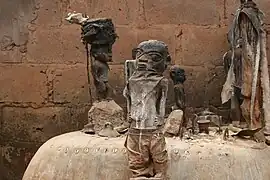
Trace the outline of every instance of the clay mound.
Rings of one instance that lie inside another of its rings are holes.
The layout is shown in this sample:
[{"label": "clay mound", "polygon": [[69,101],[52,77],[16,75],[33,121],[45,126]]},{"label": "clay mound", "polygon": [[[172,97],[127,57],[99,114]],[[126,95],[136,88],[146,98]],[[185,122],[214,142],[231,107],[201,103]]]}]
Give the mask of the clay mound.
[{"label": "clay mound", "polygon": [[[88,135],[80,132],[72,132],[52,138],[42,145],[32,159],[24,175],[23,180],[50,180],[54,179],[73,180],[129,180],[129,174],[126,150],[123,145],[126,137],[113,138],[111,139],[101,137]],[[269,159],[270,155],[269,147],[265,146],[259,146],[251,141],[234,140],[230,141],[224,141],[218,137],[210,139],[207,137],[202,137],[194,140],[182,140],[167,138],[169,157],[169,175],[171,180],[178,180],[182,179],[195,180],[223,180],[227,179],[234,180],[238,180],[242,179],[249,180],[270,180],[270,163]]]},{"label": "clay mound", "polygon": [[124,120],[124,112],[123,110],[115,101],[111,100],[112,101],[108,101],[94,102],[92,107],[91,108],[88,113],[89,118],[91,118],[93,123],[95,124],[95,131],[98,132],[102,129],[103,129],[105,124],[108,122],[112,123],[114,127],[120,126]]}]

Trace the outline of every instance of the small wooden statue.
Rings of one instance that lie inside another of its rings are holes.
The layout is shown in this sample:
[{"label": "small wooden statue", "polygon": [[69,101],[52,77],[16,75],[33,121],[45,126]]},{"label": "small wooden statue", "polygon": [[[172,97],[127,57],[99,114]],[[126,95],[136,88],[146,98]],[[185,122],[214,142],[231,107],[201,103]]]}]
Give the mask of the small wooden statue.
[{"label": "small wooden statue", "polygon": [[174,85],[174,94],[175,102],[173,106],[171,107],[171,111],[172,111],[166,121],[164,128],[164,132],[166,136],[175,136],[179,135],[182,137],[183,132],[183,128],[182,128],[184,120],[185,120],[184,116],[185,108],[185,96],[184,87],[183,83],[184,83],[186,79],[185,75],[185,71],[178,66],[179,65],[175,65],[170,68],[170,76],[173,81]]},{"label": "small wooden statue", "polygon": [[177,65],[175,65],[170,68],[170,76],[173,81],[174,85],[174,93],[175,103],[173,107],[172,105],[172,111],[180,109],[180,110],[184,111],[185,109],[185,98],[184,83],[186,79],[185,73],[184,69],[181,68]]}]

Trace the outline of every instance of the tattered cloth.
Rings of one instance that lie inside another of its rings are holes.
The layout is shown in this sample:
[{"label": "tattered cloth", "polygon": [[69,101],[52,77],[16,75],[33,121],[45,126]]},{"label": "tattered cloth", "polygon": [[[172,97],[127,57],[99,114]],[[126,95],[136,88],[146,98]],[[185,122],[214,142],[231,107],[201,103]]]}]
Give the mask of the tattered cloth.
[{"label": "tattered cloth", "polygon": [[124,96],[128,96],[131,97],[132,101],[130,112],[131,119],[135,120],[138,128],[144,129],[145,128],[152,128],[156,126],[157,125],[161,125],[165,123],[163,122],[156,122],[159,124],[155,124],[156,119],[157,117],[156,102],[158,94],[158,88],[157,88],[159,84],[165,77],[153,71],[136,71],[131,77],[128,82],[124,90]]},{"label": "tattered cloth", "polygon": [[[239,9],[238,9],[234,20],[231,28],[228,34],[228,38],[230,43],[232,47],[233,54],[232,55],[232,60],[225,84],[224,83],[223,89],[221,95],[222,102],[223,104],[230,100],[232,95],[233,89],[234,85],[235,86],[239,87],[239,84],[236,85],[235,79],[234,68],[235,62],[233,62],[234,60],[234,54],[236,47],[237,41],[241,38],[241,31],[240,33],[242,27],[239,25],[243,16],[239,15],[242,14],[246,15],[253,26],[249,28],[253,28],[256,30],[257,36],[259,36],[261,28],[261,24],[262,12],[255,8],[247,8],[243,6]],[[256,43],[256,44],[261,43],[259,42],[260,38],[259,37]]]},{"label": "tattered cloth", "polygon": [[[252,126],[261,126],[260,118],[260,114],[258,105],[260,100],[263,105],[264,120],[266,124],[266,128],[270,120],[270,113],[269,109],[270,105],[269,90],[269,81],[268,64],[266,54],[266,37],[265,32],[262,27],[263,23],[262,18],[263,18],[263,14],[256,6],[253,2],[248,2],[243,5],[238,9],[234,19],[232,27],[228,34],[228,38],[231,45],[232,51],[232,59],[231,64],[221,95],[222,103],[225,103],[232,98],[234,86],[239,86],[236,81],[234,70],[235,62],[233,62],[235,59],[235,53],[237,42],[241,38],[243,42],[242,46],[243,50],[241,62],[242,66],[242,83],[239,88],[241,88],[241,93],[246,99],[242,105],[242,112],[246,110],[250,112],[249,116],[250,122],[248,123]],[[262,89],[262,99],[260,99],[258,88]]]},{"label": "tattered cloth", "polygon": [[82,31],[81,36],[82,34],[82,39],[86,42],[90,44],[113,44],[118,36],[117,36],[114,25],[111,19],[105,18],[100,18],[96,19],[90,19],[83,23],[82,27]]}]

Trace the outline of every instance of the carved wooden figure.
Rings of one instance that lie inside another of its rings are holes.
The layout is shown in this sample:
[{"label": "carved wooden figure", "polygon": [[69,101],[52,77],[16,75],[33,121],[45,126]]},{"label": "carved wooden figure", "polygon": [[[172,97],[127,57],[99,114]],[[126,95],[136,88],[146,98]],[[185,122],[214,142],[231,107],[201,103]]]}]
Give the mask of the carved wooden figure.
[{"label": "carved wooden figure", "polygon": [[[114,25],[111,19],[105,18],[89,19],[89,17],[84,15],[81,13],[69,13],[66,20],[72,23],[81,25],[82,34],[81,38],[85,45],[86,43],[87,53],[88,56],[88,44],[92,45],[90,49],[91,67],[91,72],[94,82],[96,88],[97,100],[101,101],[102,100],[111,99],[110,96],[113,91],[108,82],[108,73],[109,69],[108,62],[112,62],[112,47],[117,37]],[[91,80],[88,78],[89,82]],[[92,61],[92,57],[94,58]],[[88,71],[89,73],[89,68]]]},{"label": "carved wooden figure", "polygon": [[184,111],[185,109],[185,98],[184,83],[186,79],[185,73],[184,69],[180,68],[180,66],[176,65],[175,65],[170,68],[170,76],[173,81],[174,85],[174,94],[175,104],[172,108],[172,112],[174,110],[180,109]]},{"label": "carved wooden figure", "polygon": [[138,68],[129,79],[124,90],[124,95],[127,99],[128,105],[128,114],[130,126],[125,145],[128,151],[129,165],[133,178],[152,177],[165,179],[166,175],[168,156],[166,148],[166,144],[164,135],[162,132],[162,128],[164,124],[165,106],[168,88],[168,81],[162,74],[166,68],[166,63],[169,56],[167,45],[163,42],[155,40],[148,40],[150,41],[145,41],[139,44],[136,59],[138,62]]}]

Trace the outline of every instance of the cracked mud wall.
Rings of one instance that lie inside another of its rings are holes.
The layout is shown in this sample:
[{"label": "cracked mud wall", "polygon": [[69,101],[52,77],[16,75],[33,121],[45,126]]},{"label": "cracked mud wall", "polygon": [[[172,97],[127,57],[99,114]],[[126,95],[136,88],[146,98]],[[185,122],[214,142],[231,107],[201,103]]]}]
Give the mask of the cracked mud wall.
[{"label": "cracked mud wall", "polygon": [[[131,59],[131,49],[143,40],[152,39],[164,40],[169,46],[173,62],[180,65],[186,70],[187,78],[185,85],[187,96],[188,106],[194,108],[209,106],[220,113],[227,113],[220,106],[220,93],[225,77],[222,65],[222,57],[228,46],[226,39],[226,34],[234,13],[238,5],[235,0],[211,0],[203,1],[197,0],[193,1],[187,0],[49,0],[11,0],[7,1],[0,1],[0,85],[0,180],[19,180],[32,156],[40,145],[51,137],[66,132],[81,129],[86,122],[89,96],[87,90],[86,59],[84,47],[80,41],[80,27],[66,23],[63,19],[67,12],[75,10],[85,12],[91,17],[111,17],[116,25],[119,38],[114,46],[113,53],[114,62],[110,64],[110,82],[117,92],[114,98],[121,106],[125,107],[125,99],[121,96],[124,85],[123,66],[125,59]],[[266,14],[266,27],[270,32],[270,5],[269,0],[259,0],[259,4]],[[173,93],[169,92],[168,105],[172,102]],[[270,37],[267,44],[270,45]]]}]

